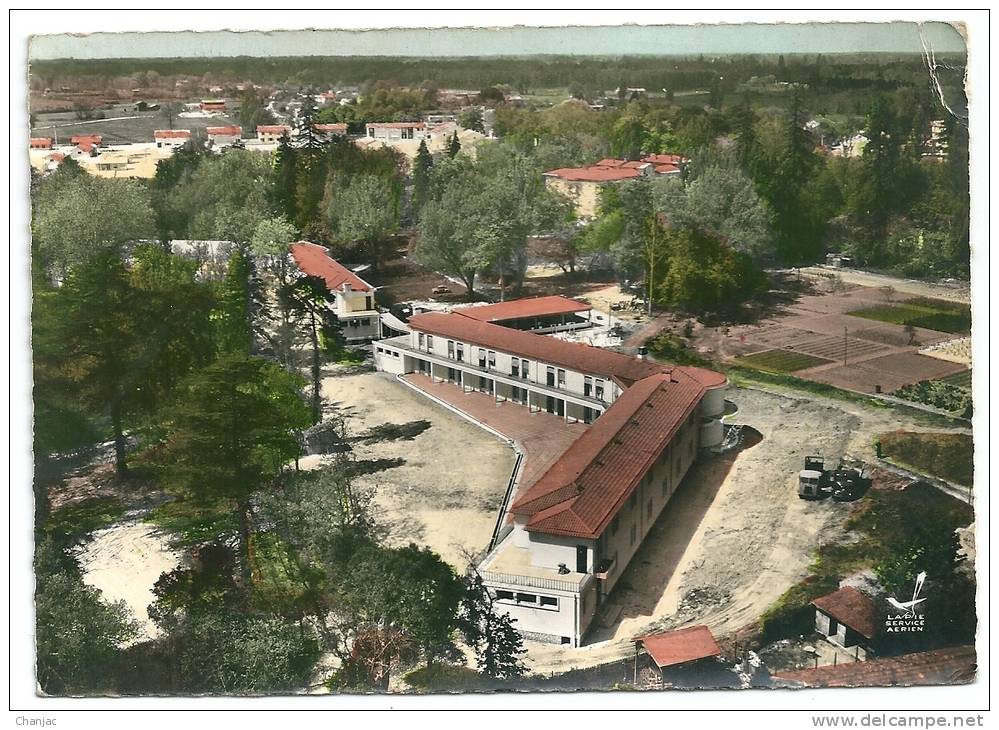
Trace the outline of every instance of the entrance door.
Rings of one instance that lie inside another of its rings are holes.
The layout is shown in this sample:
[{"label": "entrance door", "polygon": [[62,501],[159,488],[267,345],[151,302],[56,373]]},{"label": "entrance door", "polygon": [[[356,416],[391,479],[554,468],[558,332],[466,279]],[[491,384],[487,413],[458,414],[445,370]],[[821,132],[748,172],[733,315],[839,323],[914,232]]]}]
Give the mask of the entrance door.
[{"label": "entrance door", "polygon": [[556,399],[551,396],[546,396],[546,411],[549,413],[555,413],[556,405]]},{"label": "entrance door", "polygon": [[556,412],[558,416],[563,417],[565,416],[565,401],[561,399],[557,399],[556,404]]},{"label": "entrance door", "polygon": [[586,545],[576,545],[576,573],[588,573],[588,551]]}]

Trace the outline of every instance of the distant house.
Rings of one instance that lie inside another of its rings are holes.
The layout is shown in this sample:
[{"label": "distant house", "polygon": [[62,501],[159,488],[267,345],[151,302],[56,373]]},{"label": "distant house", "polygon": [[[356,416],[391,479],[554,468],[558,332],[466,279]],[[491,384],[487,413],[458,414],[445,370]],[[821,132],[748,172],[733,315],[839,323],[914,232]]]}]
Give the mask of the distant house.
[{"label": "distant house", "polygon": [[850,137],[846,138],[831,148],[830,155],[849,158],[861,157],[869,139],[862,131]]},{"label": "distant house", "polygon": [[427,125],[423,122],[393,122],[391,123],[370,123],[366,125],[367,136],[374,139],[397,140],[421,140],[427,135]]},{"label": "distant house", "polygon": [[844,648],[860,647],[866,652],[872,641],[878,633],[879,619],[878,611],[873,599],[853,586],[844,586],[833,592],[815,599],[811,604],[815,609],[815,629],[830,642]]},{"label": "distant house", "polygon": [[206,127],[206,133],[210,143],[216,147],[221,147],[230,145],[240,140],[242,135],[242,129],[238,126],[221,126],[219,127]]},{"label": "distant house", "polygon": [[[85,155],[90,156],[97,154],[97,149],[101,144],[104,138],[100,135],[73,135],[70,140],[72,145]],[[74,150],[71,154],[77,155]]]},{"label": "distant house", "polygon": [[30,149],[47,150],[51,149],[53,145],[53,139],[48,137],[30,138]]},{"label": "distant house", "polygon": [[201,111],[207,113],[224,113],[226,110],[226,104],[225,100],[219,99],[207,99],[200,101],[199,107]]},{"label": "distant house", "polygon": [[379,313],[374,304],[374,288],[350,270],[330,257],[325,247],[306,241],[300,241],[290,246],[290,253],[299,270],[305,275],[321,278],[330,292],[336,294],[333,311],[340,323],[345,338],[348,343],[358,343],[380,338]]},{"label": "distant house", "polygon": [[336,93],[331,90],[320,93],[315,98],[315,100],[318,105],[323,106],[336,103],[338,98]]},{"label": "distant house", "polygon": [[326,123],[324,124],[314,124],[313,129],[317,132],[326,134],[347,135],[347,123]]},{"label": "distant house", "polygon": [[175,148],[180,147],[187,143],[191,138],[191,131],[185,129],[172,130],[155,130],[153,135],[157,148]]},{"label": "distant house", "polygon": [[257,125],[256,130],[257,138],[260,143],[269,144],[275,144],[279,142],[282,137],[291,133],[291,127],[286,125]]},{"label": "distant house", "polygon": [[877,687],[963,684],[974,681],[977,668],[977,657],[975,646],[956,646],[929,651],[872,660],[860,663],[843,663],[775,673],[774,678],[795,687]]},{"label": "distant house", "polygon": [[597,215],[600,199],[600,191],[605,185],[631,179],[639,179],[666,176],[680,176],[687,159],[679,155],[663,154],[647,156],[639,160],[627,160],[611,158],[604,159],[590,166],[574,168],[560,168],[544,172],[543,176],[546,187],[566,195],[575,202],[577,215],[583,219],[591,219]]}]

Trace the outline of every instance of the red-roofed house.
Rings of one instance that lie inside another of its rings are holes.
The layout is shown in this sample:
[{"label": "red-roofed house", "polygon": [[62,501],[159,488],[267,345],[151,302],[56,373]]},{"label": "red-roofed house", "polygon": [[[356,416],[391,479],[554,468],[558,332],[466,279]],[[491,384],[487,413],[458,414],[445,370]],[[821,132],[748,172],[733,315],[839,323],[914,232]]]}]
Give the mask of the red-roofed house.
[{"label": "red-roofed house", "polygon": [[182,146],[191,139],[191,130],[179,129],[175,130],[172,129],[168,130],[155,130],[153,135],[157,148],[177,148]]},{"label": "red-roofed house", "polygon": [[599,208],[600,190],[604,185],[632,179],[644,179],[652,177],[680,175],[687,160],[680,155],[666,154],[649,155],[639,160],[627,160],[611,158],[603,159],[590,166],[575,168],[559,168],[543,173],[545,185],[571,198],[576,204],[576,211],[579,218],[588,219],[595,217]]},{"label": "red-roofed house", "polygon": [[52,148],[53,144],[53,139],[48,137],[30,138],[30,149],[48,150]]},{"label": "red-roofed house", "polygon": [[97,148],[101,145],[103,138],[101,135],[73,135],[70,140],[71,144],[77,148],[69,153],[75,156],[96,156],[97,152]]},{"label": "red-roofed house", "polygon": [[290,246],[291,256],[300,271],[307,276],[314,276],[324,280],[329,291],[335,293],[334,312],[339,320],[346,340],[353,343],[370,341],[379,337],[379,315],[374,302],[374,288],[354,273],[330,257],[326,248],[315,243],[300,241]]},{"label": "red-roofed house", "polygon": [[279,142],[282,137],[291,133],[291,127],[287,125],[257,125],[256,130],[258,141],[265,144],[275,144]]},{"label": "red-roofed house", "polygon": [[207,99],[201,101],[199,106],[202,112],[211,113],[224,113],[226,110],[226,104],[225,100],[219,99]]},{"label": "red-roofed house", "polygon": [[420,372],[438,381],[491,394],[498,401],[506,401],[592,425],[532,484],[520,484],[514,493],[505,530],[478,569],[497,599],[496,608],[516,618],[518,631],[533,639],[578,646],[602,601],[606,598],[699,453],[721,444],[726,376],[700,368],[673,366],[505,326],[492,320],[538,307],[536,299],[442,312],[426,312],[409,318],[410,334],[379,341],[375,358],[378,369],[398,374]]},{"label": "red-roofed house", "polygon": [[332,123],[318,124],[319,123],[313,125],[313,129],[318,132],[328,134],[346,135],[348,130],[347,129],[347,123]]},{"label": "red-roofed house", "polygon": [[427,135],[427,125],[423,122],[393,122],[391,123],[370,123],[366,125],[367,136],[375,139],[398,140],[402,139],[421,140]]},{"label": "red-roofed house", "polygon": [[217,147],[221,147],[231,145],[241,139],[242,135],[242,127],[234,125],[227,126],[207,127],[206,134],[212,146]]}]

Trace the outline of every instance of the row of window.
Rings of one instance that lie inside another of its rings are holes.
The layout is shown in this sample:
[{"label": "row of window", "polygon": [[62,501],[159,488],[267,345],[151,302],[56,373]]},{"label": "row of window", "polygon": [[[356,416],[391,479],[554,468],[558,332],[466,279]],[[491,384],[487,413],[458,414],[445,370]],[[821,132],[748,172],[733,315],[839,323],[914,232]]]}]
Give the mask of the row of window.
[{"label": "row of window", "polygon": [[[584,396],[603,400],[605,393],[605,383],[602,379],[584,376]],[[546,370],[546,382],[548,386],[564,389],[566,385],[566,370],[547,365]],[[530,379],[530,362],[525,359],[514,357],[511,360],[510,376],[525,379]],[[478,366],[487,369],[496,369],[496,352],[482,348],[478,348]],[[447,340],[447,357],[464,363],[464,344],[451,340]],[[433,351],[433,335],[418,333],[418,349],[429,351]]]},{"label": "row of window", "polygon": [[380,347],[376,347],[377,352],[383,354],[387,355],[394,358],[399,358],[401,354],[397,351],[389,350],[385,348]]},{"label": "row of window", "polygon": [[370,326],[371,322],[371,318],[361,318],[359,319],[348,319],[347,322],[348,326],[355,328],[361,326]]},{"label": "row of window", "polygon": [[559,599],[555,597],[519,592],[514,592],[506,590],[496,590],[496,597],[497,601],[514,603],[518,605],[524,605],[538,607],[557,611],[559,606]]}]

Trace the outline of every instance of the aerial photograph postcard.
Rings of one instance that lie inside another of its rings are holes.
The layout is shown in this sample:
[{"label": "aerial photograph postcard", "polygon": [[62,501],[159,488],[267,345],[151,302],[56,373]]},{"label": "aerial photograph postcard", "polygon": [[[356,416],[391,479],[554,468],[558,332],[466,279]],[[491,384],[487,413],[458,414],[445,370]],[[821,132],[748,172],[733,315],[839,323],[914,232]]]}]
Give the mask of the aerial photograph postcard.
[{"label": "aerial photograph postcard", "polygon": [[30,197],[30,226],[10,241],[30,265],[30,414],[23,423],[34,459],[23,485],[33,581],[33,655],[23,661],[41,707],[60,698],[281,697],[285,705],[372,696],[503,694],[510,705],[537,693],[653,693],[664,699],[726,689],[727,702],[765,693],[775,703],[812,690],[824,706],[849,705],[852,688],[975,684],[983,647],[975,545],[983,498],[974,479],[972,417],[988,406],[971,355],[988,337],[971,310],[976,249],[987,246],[971,221],[967,27],[960,21],[675,25],[661,12],[654,23],[625,25],[283,30],[277,13],[273,31],[34,33],[26,42],[26,128],[12,135],[11,164]]}]

